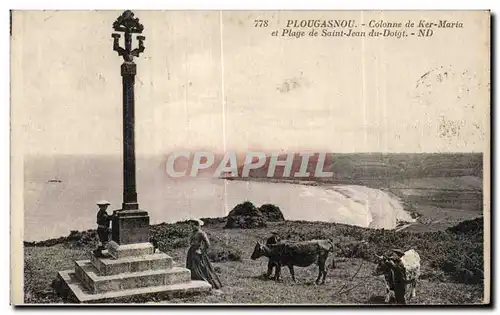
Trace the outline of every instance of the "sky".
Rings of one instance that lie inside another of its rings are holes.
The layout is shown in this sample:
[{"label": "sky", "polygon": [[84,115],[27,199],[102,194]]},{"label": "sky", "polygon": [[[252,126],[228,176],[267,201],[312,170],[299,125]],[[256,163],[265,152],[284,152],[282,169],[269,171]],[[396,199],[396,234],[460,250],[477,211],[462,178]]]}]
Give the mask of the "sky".
[{"label": "sky", "polygon": [[[489,98],[489,15],[483,12],[357,12],[351,11],[295,12],[266,11],[135,11],[144,27],[145,51],[136,61],[138,69],[136,80],[136,154],[165,154],[179,149],[242,152],[259,150],[267,151],[385,152],[489,152],[490,105]],[[121,58],[112,49],[112,24],[121,11],[18,11],[13,14],[11,45],[12,117],[15,141],[25,154],[122,154],[122,92],[120,72]],[[440,18],[464,23],[463,29],[436,29],[432,38],[347,38],[325,37],[283,38],[270,36],[271,31],[282,29],[288,19],[354,19],[361,24],[370,20],[401,21]],[[267,29],[254,27],[254,19],[268,19],[272,23]]]}]

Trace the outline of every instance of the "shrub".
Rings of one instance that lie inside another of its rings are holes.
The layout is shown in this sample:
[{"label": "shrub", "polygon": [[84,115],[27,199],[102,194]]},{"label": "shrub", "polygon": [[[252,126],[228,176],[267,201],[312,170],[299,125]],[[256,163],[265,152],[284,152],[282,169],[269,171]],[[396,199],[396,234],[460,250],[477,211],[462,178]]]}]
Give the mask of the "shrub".
[{"label": "shrub", "polygon": [[162,224],[158,226],[152,226],[150,230],[151,237],[157,241],[158,247],[160,251],[167,252],[173,249],[185,247],[189,247],[189,239],[192,233],[192,229],[190,225],[186,222],[181,222],[173,224]]},{"label": "shrub", "polygon": [[96,246],[98,242],[98,238],[96,230],[79,231],[72,230],[68,236],[58,238],[35,242],[24,242],[24,247],[49,247],[57,245],[62,244],[69,247],[89,247]]},{"label": "shrub", "polygon": [[173,240],[171,244],[171,248],[175,249],[180,248],[184,248],[189,247],[190,243],[190,242],[189,238],[185,237],[187,238],[181,238]]},{"label": "shrub", "polygon": [[348,258],[353,258],[372,259],[374,255],[373,251],[370,248],[367,242],[356,242],[352,243],[347,244],[343,243],[338,245],[338,251],[335,256],[347,257]]},{"label": "shrub", "polygon": [[227,238],[227,236],[222,236],[217,234],[207,233],[210,240],[211,244],[207,252],[207,256],[209,257],[210,261],[216,262],[237,261],[242,261],[243,251],[239,248],[237,244],[234,246],[230,239]]},{"label": "shrub", "polygon": [[202,220],[205,224],[206,225],[212,225],[225,224],[226,222],[226,218],[224,217],[220,217],[218,218],[203,218],[199,219]]},{"label": "shrub", "polygon": [[272,204],[263,204],[259,209],[267,221],[274,222],[285,221],[284,215],[283,214],[279,207]]},{"label": "shrub", "polygon": [[228,214],[226,223],[225,228],[242,228],[247,229],[265,227],[267,226],[265,218],[259,209],[257,209],[251,202],[247,201],[246,202],[239,204],[232,209]]},{"label": "shrub", "polygon": [[236,248],[234,248],[230,246],[225,246],[225,247],[218,245],[209,248],[207,255],[212,262],[238,261],[242,261],[243,252],[240,250]]},{"label": "shrub", "polygon": [[484,229],[484,221],[482,217],[472,220],[468,220],[461,222],[455,226],[448,228],[447,230],[452,233],[459,234],[474,235],[478,234],[482,234]]}]

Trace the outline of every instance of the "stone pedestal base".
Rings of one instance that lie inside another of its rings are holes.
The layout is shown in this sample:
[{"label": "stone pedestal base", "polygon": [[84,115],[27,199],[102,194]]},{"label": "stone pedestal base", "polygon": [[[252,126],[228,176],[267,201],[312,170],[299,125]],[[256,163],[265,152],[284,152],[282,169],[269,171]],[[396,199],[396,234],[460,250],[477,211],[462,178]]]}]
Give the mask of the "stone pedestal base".
[{"label": "stone pedestal base", "polygon": [[143,243],[149,242],[149,216],[146,210],[116,210],[112,220],[112,240],[120,245]]},{"label": "stone pedestal base", "polygon": [[58,273],[58,279],[62,287],[61,293],[68,299],[79,303],[84,302],[98,302],[102,303],[119,302],[126,302],[132,297],[146,298],[150,296],[162,298],[167,298],[174,295],[196,293],[210,290],[212,285],[203,281],[191,281],[190,270],[182,267],[174,267],[172,258],[164,253],[154,253],[152,244],[148,243],[133,244],[120,246],[112,243],[108,250],[102,252],[110,258],[97,258],[92,252],[89,260],[76,261],[74,270],[62,271]]}]

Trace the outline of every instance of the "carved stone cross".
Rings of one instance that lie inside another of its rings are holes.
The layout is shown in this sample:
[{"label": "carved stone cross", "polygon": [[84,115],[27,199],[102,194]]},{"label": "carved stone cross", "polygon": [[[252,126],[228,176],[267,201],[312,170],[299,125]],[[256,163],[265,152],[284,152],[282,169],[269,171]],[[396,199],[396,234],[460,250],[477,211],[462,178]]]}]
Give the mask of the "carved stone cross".
[{"label": "carved stone cross", "polygon": [[138,48],[132,49],[132,34],[141,34],[144,28],[140,23],[138,18],[134,18],[134,13],[127,9],[113,24],[113,29],[118,32],[123,32],[125,40],[125,48],[120,47],[119,40],[121,35],[117,33],[112,33],[113,41],[113,50],[123,57],[124,62],[121,66],[121,71],[123,90],[123,200],[122,209],[115,211],[113,220],[112,233],[112,239],[119,244],[143,243],[149,241],[149,217],[146,211],[139,209],[136,186],[135,134],[134,136],[135,122],[135,104],[134,93],[135,77],[137,70],[136,64],[133,61],[133,57],[137,57],[145,50],[144,43],[145,37],[141,35],[137,36],[138,43]]}]

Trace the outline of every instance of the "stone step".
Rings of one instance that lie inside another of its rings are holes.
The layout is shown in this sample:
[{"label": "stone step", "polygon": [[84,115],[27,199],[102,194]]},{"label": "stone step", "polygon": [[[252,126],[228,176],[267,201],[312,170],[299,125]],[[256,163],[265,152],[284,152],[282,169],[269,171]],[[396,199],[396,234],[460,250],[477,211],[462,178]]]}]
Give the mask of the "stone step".
[{"label": "stone step", "polygon": [[[79,303],[130,303],[132,298],[146,301],[151,298],[160,299],[165,299],[174,296],[184,296],[193,294],[197,294],[210,291],[212,287],[210,284],[204,281],[191,281],[183,283],[158,286],[122,290],[120,291],[113,291],[102,293],[94,293],[89,291],[76,275],[75,270],[67,270],[58,272],[58,278],[61,282],[61,286],[60,291],[66,299]],[[138,301],[134,300],[135,304]]]},{"label": "stone step", "polygon": [[152,244],[148,242],[149,243],[140,243],[124,245],[120,245],[113,241],[109,242],[107,247],[108,249],[108,253],[117,259],[134,256],[152,255],[154,252],[154,248]]},{"label": "stone step", "polygon": [[100,293],[114,291],[120,291],[130,289],[145,287],[160,286],[189,282],[191,278],[190,270],[185,268],[175,267],[168,269],[148,270],[144,271],[124,273],[113,275],[109,275],[103,276],[99,275],[99,271],[93,266],[90,260],[85,260],[81,261],[76,261],[75,271],[76,275],[92,293]]},{"label": "stone step", "polygon": [[[97,258],[92,251],[91,254],[91,264],[99,271],[99,275],[103,276],[120,274],[121,273],[126,273],[150,270],[167,269],[171,269],[173,265],[173,261],[171,257],[164,253],[155,253],[150,255],[136,256],[131,256],[118,259],[109,258]],[[106,255],[106,250],[102,252]]]}]

